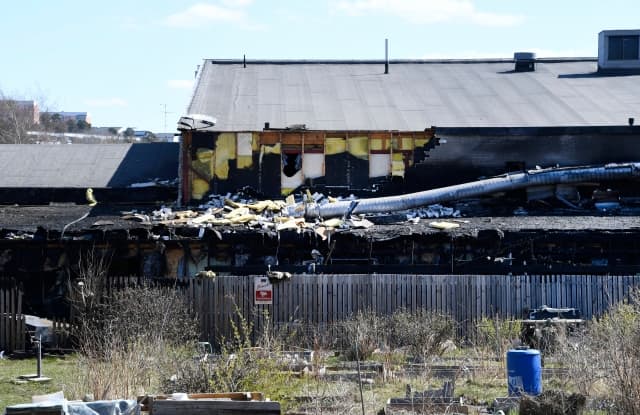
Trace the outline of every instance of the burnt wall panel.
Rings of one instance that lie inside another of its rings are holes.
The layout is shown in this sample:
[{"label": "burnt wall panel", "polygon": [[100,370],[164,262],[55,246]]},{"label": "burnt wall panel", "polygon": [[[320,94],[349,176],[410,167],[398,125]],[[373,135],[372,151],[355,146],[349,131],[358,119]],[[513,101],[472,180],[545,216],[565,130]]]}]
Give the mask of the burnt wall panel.
[{"label": "burnt wall panel", "polygon": [[561,167],[636,161],[640,159],[640,130],[636,129],[609,127],[577,129],[557,127],[559,128],[539,128],[517,129],[501,128],[483,129],[477,128],[437,129],[436,133],[439,144],[428,150],[424,160],[416,165],[414,170],[407,174],[407,190],[412,191],[451,185],[476,180],[480,178],[502,174],[516,166],[531,169],[559,166]]},{"label": "burnt wall panel", "polygon": [[280,154],[269,154],[263,156],[262,161],[259,167],[260,176],[259,191],[261,193],[268,197],[280,197],[281,193],[281,172],[282,162]]},{"label": "burnt wall panel", "polygon": [[342,153],[338,154],[325,156],[325,180],[328,191],[332,189],[331,193],[335,192],[339,195],[341,190],[347,191],[360,190],[367,188],[369,184],[369,179],[368,174],[369,168],[369,164],[368,160],[363,160],[355,157],[347,153]]}]

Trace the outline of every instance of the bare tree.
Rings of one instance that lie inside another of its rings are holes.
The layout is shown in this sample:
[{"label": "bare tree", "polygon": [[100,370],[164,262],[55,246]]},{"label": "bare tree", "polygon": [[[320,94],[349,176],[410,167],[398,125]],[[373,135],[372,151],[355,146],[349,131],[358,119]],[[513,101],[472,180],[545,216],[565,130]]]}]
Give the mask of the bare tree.
[{"label": "bare tree", "polygon": [[176,289],[135,283],[124,288],[111,286],[107,276],[110,261],[108,252],[92,249],[81,253],[78,263],[77,279],[69,282],[68,298],[75,315],[79,371],[80,380],[71,392],[74,396],[81,397],[88,392],[97,399],[131,398],[149,391],[157,391],[161,384],[179,371],[181,363],[193,357],[198,334],[196,318],[184,295]]},{"label": "bare tree", "polygon": [[[611,413],[636,415],[640,413],[640,291],[636,290],[630,296],[629,301],[612,306],[608,312],[591,323],[587,330],[561,340],[555,357],[570,371],[566,379],[578,392],[602,401],[600,405]],[[606,398],[602,399],[603,394]]]},{"label": "bare tree", "polygon": [[20,144],[33,142],[37,138],[34,136],[30,136],[27,132],[37,127],[39,120],[39,109],[35,100],[21,100],[11,97],[6,96],[0,90],[0,143],[5,144]]}]

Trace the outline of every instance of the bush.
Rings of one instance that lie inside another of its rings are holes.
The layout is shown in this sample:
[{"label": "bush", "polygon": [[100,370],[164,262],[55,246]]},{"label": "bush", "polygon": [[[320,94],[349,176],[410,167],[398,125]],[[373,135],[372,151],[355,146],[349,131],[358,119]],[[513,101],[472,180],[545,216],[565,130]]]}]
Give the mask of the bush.
[{"label": "bush", "polygon": [[251,341],[251,335],[254,326],[249,322],[238,312],[237,317],[239,324],[232,322],[233,334],[229,339],[220,339],[220,354],[216,356],[211,369],[209,383],[211,389],[217,392],[259,391],[272,400],[278,400],[285,411],[293,403],[294,395],[299,381],[290,372],[286,372],[276,357],[282,344],[279,334],[270,330],[269,316],[265,314],[264,330],[258,334],[258,344],[265,347],[255,346]]},{"label": "bush", "polygon": [[474,340],[474,346],[485,351],[492,351],[501,358],[514,341],[518,341],[520,337],[522,326],[521,321],[508,320],[497,317],[494,319],[483,317],[477,325],[476,330],[473,336]]},{"label": "bush", "polygon": [[371,311],[359,311],[350,319],[344,321],[343,325],[344,329],[343,334],[342,344],[349,345],[345,353],[348,360],[366,360],[370,358],[375,350],[384,344],[384,340],[386,340],[386,323],[385,318]]},{"label": "bush", "polygon": [[584,394],[607,394],[613,401],[612,413],[640,415],[640,293],[636,290],[631,296],[631,301],[617,305],[591,324],[588,330],[567,340],[558,351],[556,356],[570,372],[568,378],[575,389]]},{"label": "bush", "polygon": [[132,398],[137,395],[161,388],[165,380],[179,372],[179,363],[194,356],[198,333],[197,321],[183,295],[172,288],[157,288],[150,285],[137,286],[109,292],[106,274],[108,263],[91,252],[80,264],[80,279],[70,284],[69,297],[75,319],[80,377],[75,395],[81,397],[88,393],[96,399]]},{"label": "bush", "polygon": [[388,343],[391,348],[399,348],[406,347],[413,358],[423,362],[432,356],[439,356],[444,352],[443,347],[444,342],[452,338],[455,334],[455,323],[450,317],[440,314],[420,309],[415,312],[400,309],[393,313],[388,319]]},{"label": "bush", "polygon": [[415,360],[424,361],[429,357],[442,354],[442,346],[445,341],[452,338],[455,333],[455,324],[450,317],[420,309],[414,312],[403,309],[398,309],[391,315],[385,316],[379,315],[371,311],[366,312],[360,311],[354,315],[351,319],[344,322],[344,336],[343,343],[351,346],[347,350],[347,358],[353,360],[357,357],[361,360],[369,359],[377,348],[389,351],[396,349],[405,349]]}]

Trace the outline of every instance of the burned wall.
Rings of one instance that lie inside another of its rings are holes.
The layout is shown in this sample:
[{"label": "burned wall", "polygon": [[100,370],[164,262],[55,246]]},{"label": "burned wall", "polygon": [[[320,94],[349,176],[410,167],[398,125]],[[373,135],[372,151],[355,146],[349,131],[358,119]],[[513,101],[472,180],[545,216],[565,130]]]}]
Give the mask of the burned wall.
[{"label": "burned wall", "polygon": [[430,130],[419,132],[363,132],[288,130],[267,130],[260,132],[184,132],[182,147],[182,201],[203,201],[208,194],[223,194],[248,188],[264,197],[281,197],[303,188],[335,195],[384,193],[389,190],[385,184],[404,179],[406,172],[422,159],[425,151],[430,145],[434,133]]},{"label": "burned wall", "polygon": [[640,126],[594,126],[592,127],[533,127],[511,128],[436,128],[435,132],[438,145],[429,150],[424,162],[416,164],[416,168],[408,171],[405,181],[409,191],[416,191],[421,186],[435,188],[473,181],[479,178],[493,176],[515,171],[530,170],[557,166],[564,167],[632,162],[640,160]]}]

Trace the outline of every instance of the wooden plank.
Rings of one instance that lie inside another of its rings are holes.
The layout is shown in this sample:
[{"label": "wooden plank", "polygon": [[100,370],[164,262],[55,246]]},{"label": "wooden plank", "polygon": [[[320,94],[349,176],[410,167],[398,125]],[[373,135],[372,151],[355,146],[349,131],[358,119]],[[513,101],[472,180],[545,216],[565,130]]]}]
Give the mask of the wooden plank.
[{"label": "wooden plank", "polygon": [[158,400],[153,402],[152,409],[154,415],[174,415],[180,413],[187,413],[191,415],[244,415],[249,414],[280,415],[280,405],[278,402],[252,401],[240,401],[222,400],[218,401],[210,400],[186,400],[182,401],[176,400]]},{"label": "wooden plank", "polygon": [[428,309],[428,297],[429,295],[427,281],[427,277],[423,275],[422,274],[419,278],[420,284],[420,306],[423,310]]},{"label": "wooden plank", "polygon": [[444,284],[445,282],[447,292],[446,299],[446,308],[445,313],[453,317],[454,315],[455,294],[454,291],[453,280],[454,276],[445,279]]},{"label": "wooden plank", "polygon": [[208,302],[207,307],[208,317],[209,315],[206,336],[207,341],[211,343],[215,342],[215,309],[213,306],[214,302],[215,288],[215,279],[208,281],[207,292],[207,300]]},{"label": "wooden plank", "polygon": [[578,305],[580,309],[581,314],[584,318],[585,312],[585,306],[587,298],[587,288],[588,282],[584,276],[580,275],[574,276],[576,285],[576,290],[578,298]]},{"label": "wooden plank", "polygon": [[16,290],[14,289],[10,291],[9,302],[9,312],[8,314],[11,320],[9,326],[10,330],[9,335],[9,346],[11,350],[17,350],[17,345],[16,339],[18,335],[17,331],[16,316],[16,311],[15,296]]},{"label": "wooden plank", "polygon": [[511,316],[515,318],[521,318],[522,311],[523,293],[522,289],[524,277],[523,275],[518,275],[514,280],[514,302],[513,307],[511,311]]},{"label": "wooden plank", "polygon": [[569,285],[569,292],[568,296],[570,300],[570,307],[577,308],[579,308],[579,302],[577,296],[576,282],[575,275],[568,275],[567,278]]},{"label": "wooden plank", "polygon": [[624,292],[624,281],[622,281],[626,279],[626,276],[622,276],[618,275],[617,277],[616,275],[618,290],[618,296],[617,300],[618,302],[623,301],[625,297]]},{"label": "wooden plank", "polygon": [[338,285],[337,276],[331,275],[327,276],[327,280],[331,287],[331,299],[330,306],[331,314],[330,319],[332,336],[335,338],[337,333],[339,329],[338,316]]},{"label": "wooden plank", "polygon": [[7,336],[5,331],[8,324],[6,316],[5,300],[6,290],[1,288],[0,289],[0,349],[4,350],[8,349],[6,340]]},{"label": "wooden plank", "polygon": [[465,310],[465,326],[467,330],[474,324],[473,317],[475,314],[475,306],[476,302],[475,293],[475,287],[473,279],[471,276],[468,275],[464,277],[465,281],[466,291],[466,298],[467,300]]},{"label": "wooden plank", "polygon": [[339,280],[337,286],[337,298],[336,296],[337,304],[337,312],[336,319],[340,321],[347,318],[346,313],[346,308],[344,292],[345,293],[346,282],[343,276],[336,276]]},{"label": "wooden plank", "polygon": [[313,322],[312,315],[312,310],[311,295],[312,297],[311,288],[311,283],[308,278],[304,278],[303,289],[303,300],[302,298],[303,304],[304,316],[303,321],[308,322]]},{"label": "wooden plank", "polygon": [[417,279],[415,275],[411,275],[409,276],[408,277],[408,281],[410,285],[411,289],[410,294],[410,312],[415,313],[417,309],[417,305],[419,292],[419,287]]},{"label": "wooden plank", "polygon": [[455,317],[456,321],[460,322],[459,324],[464,321],[464,309],[466,289],[466,285],[463,284],[462,278],[456,277],[454,281],[456,285],[456,289],[455,310],[456,310]]},{"label": "wooden plank", "polygon": [[564,284],[564,280],[563,275],[557,275],[555,280],[556,290],[556,299],[558,306],[562,308],[566,306],[565,296],[566,290]]},{"label": "wooden plank", "polygon": [[594,276],[594,291],[595,299],[594,314],[598,316],[602,315],[602,279],[598,276]]},{"label": "wooden plank", "polygon": [[323,288],[322,291],[322,317],[321,321],[324,325],[325,324],[329,321],[328,315],[329,309],[329,292],[330,288],[329,284],[326,283],[326,278],[323,278],[322,281]]},{"label": "wooden plank", "polygon": [[479,318],[484,317],[488,317],[490,316],[487,309],[487,301],[486,297],[487,293],[486,287],[486,283],[487,276],[482,275],[479,278],[480,287],[479,285],[480,293],[480,309],[477,315]]},{"label": "wooden plank", "polygon": [[488,301],[488,305],[491,315],[496,315],[501,310],[499,309],[500,305],[498,299],[498,287],[496,283],[502,276],[497,275],[493,275],[489,277],[488,291],[489,293]]},{"label": "wooden plank", "polygon": [[585,275],[587,292],[586,303],[588,309],[587,318],[590,319],[594,316],[593,312],[594,308],[593,295],[594,295],[593,290],[593,281],[591,277],[592,276],[586,276]]}]

